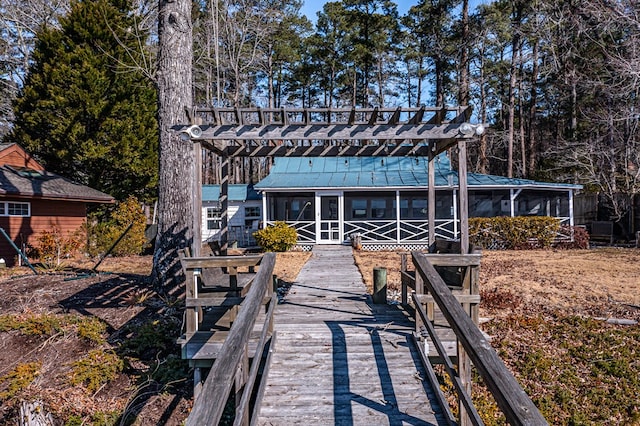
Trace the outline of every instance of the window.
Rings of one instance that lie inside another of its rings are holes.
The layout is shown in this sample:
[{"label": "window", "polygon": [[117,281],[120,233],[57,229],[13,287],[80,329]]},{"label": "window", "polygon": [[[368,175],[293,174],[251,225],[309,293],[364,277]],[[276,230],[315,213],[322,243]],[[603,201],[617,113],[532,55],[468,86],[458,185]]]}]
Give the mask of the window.
[{"label": "window", "polygon": [[367,200],[361,199],[355,199],[353,200],[352,201],[352,218],[356,219],[360,219],[368,217],[367,216]]},{"label": "window", "polygon": [[260,213],[260,207],[254,207],[256,206],[252,207],[245,207],[245,217],[248,218],[260,218],[261,214]]},{"label": "window", "polygon": [[374,219],[379,219],[386,218],[386,200],[382,199],[371,199],[371,217]]},{"label": "window", "polygon": [[427,199],[422,199],[412,198],[412,218],[427,218],[427,211],[428,213],[427,204]]},{"label": "window", "polygon": [[207,230],[216,230],[221,228],[221,209],[217,207],[208,207],[207,210]]},{"label": "window", "polygon": [[0,203],[0,215],[5,216],[17,216],[26,217],[30,216],[30,203],[26,202],[6,202],[4,203]]},{"label": "window", "polygon": [[245,228],[256,229],[258,228],[259,220],[261,218],[260,207],[254,206],[249,207],[244,207],[245,217]]}]

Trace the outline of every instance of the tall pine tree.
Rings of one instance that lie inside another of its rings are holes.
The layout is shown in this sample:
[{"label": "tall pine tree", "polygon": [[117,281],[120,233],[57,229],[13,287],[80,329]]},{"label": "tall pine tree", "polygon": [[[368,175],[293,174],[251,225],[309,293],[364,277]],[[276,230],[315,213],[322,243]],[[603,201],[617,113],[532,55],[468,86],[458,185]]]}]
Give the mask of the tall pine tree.
[{"label": "tall pine tree", "polygon": [[142,54],[137,48],[145,42],[135,38],[135,21],[126,0],[77,1],[67,16],[60,19],[60,29],[46,27],[39,32],[31,69],[15,105],[15,125],[7,140],[21,144],[49,170],[108,193],[121,200],[132,194],[148,201],[156,196],[158,161],[158,143],[156,113],[156,93],[153,85],[134,64],[136,55]]}]

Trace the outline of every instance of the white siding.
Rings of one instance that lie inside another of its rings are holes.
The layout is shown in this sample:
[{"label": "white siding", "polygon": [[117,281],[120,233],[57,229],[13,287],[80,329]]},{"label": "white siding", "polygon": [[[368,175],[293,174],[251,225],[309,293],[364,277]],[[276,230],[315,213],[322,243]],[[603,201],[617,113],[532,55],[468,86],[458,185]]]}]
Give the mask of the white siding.
[{"label": "white siding", "polygon": [[[228,208],[229,214],[229,240],[240,239],[240,236],[247,238],[249,234],[258,229],[257,224],[254,224],[252,219],[250,227],[245,227],[245,207],[255,207],[262,208],[261,200],[250,200],[245,202],[231,201]],[[204,202],[202,209],[202,219],[201,223],[202,233],[202,241],[216,241],[219,237],[219,230],[216,229],[212,230],[207,229],[207,208],[216,206],[216,203]]]}]

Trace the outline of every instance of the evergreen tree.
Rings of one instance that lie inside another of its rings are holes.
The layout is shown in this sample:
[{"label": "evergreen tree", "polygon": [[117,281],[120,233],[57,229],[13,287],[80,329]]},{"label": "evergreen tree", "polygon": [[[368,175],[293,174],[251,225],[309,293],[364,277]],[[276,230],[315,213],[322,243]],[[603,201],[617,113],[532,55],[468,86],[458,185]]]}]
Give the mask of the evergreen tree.
[{"label": "evergreen tree", "polygon": [[134,65],[137,45],[145,45],[133,36],[138,32],[133,30],[135,24],[127,0],[76,1],[68,15],[60,19],[60,29],[45,27],[39,33],[31,68],[14,108],[16,121],[8,140],[22,145],[51,171],[108,193],[119,199],[126,199],[130,194],[148,201],[156,196],[158,160],[158,143],[156,113],[156,94],[152,84]]}]

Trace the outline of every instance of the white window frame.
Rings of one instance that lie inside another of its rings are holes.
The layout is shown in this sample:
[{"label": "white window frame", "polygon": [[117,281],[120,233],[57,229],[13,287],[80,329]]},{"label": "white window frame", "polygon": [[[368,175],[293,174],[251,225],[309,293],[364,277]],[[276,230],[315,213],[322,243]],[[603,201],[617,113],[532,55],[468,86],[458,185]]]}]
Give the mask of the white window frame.
[{"label": "white window frame", "polygon": [[[244,209],[245,218],[250,219],[260,219],[261,217],[261,207],[259,206],[245,206]],[[255,214],[249,214],[247,213],[254,209],[258,212]]]},{"label": "white window frame", "polygon": [[[5,202],[0,202],[1,207],[0,208],[0,216],[7,217],[31,217],[31,206],[30,202],[7,201]],[[10,213],[10,205],[19,206],[22,208],[26,205],[26,214],[20,214]]]},{"label": "white window frame", "polygon": [[211,231],[220,230],[221,228],[222,210],[218,207],[206,207],[206,224],[207,230]]}]

